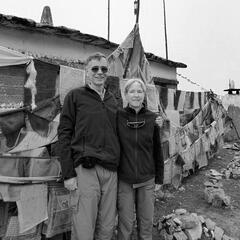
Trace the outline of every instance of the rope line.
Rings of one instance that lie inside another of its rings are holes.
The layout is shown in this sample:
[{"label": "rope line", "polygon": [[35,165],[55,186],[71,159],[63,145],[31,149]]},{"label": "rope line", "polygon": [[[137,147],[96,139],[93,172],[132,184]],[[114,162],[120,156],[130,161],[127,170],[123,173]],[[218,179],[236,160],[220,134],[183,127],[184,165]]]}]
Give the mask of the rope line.
[{"label": "rope line", "polygon": [[184,79],[190,83],[194,85],[196,85],[200,87],[201,89],[201,90],[205,91],[209,91],[209,90],[203,87],[199,84],[195,82],[183,75],[179,73],[176,73],[178,76]]}]

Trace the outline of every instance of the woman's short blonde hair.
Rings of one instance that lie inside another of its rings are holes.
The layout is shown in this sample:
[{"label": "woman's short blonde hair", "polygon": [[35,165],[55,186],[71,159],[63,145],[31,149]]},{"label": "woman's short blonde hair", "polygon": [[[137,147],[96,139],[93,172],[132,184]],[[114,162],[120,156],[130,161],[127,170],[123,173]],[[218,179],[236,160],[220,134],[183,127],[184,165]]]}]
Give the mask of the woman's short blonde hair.
[{"label": "woman's short blonde hair", "polygon": [[145,95],[146,91],[146,86],[144,82],[139,78],[131,78],[133,79],[128,79],[124,86],[123,91],[125,96],[128,92],[129,91],[129,87],[130,88],[132,84],[136,82],[140,84],[142,89]]}]

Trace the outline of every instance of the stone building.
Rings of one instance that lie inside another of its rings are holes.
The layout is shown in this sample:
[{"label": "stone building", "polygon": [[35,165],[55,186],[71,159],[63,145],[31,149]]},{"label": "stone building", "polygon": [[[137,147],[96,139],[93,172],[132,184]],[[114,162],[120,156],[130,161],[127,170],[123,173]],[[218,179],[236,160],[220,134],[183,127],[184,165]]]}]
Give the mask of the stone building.
[{"label": "stone building", "polygon": [[[35,61],[35,65],[39,76],[43,79],[41,83],[43,90],[43,94],[36,97],[43,99],[51,96],[51,89],[54,88],[54,83],[48,81],[57,70],[56,65],[65,65],[77,68],[83,68],[83,62],[90,53],[97,52],[102,52],[107,55],[113,52],[119,45],[100,37],[80,32],[80,31],[61,26],[54,26],[49,7],[45,7],[41,19],[40,24],[32,20],[15,16],[11,16],[0,14],[0,46],[6,47],[34,57]],[[188,67],[184,63],[167,60],[152,53],[145,53],[150,65],[153,78],[155,83],[161,86],[171,88],[177,88],[177,68],[184,68]],[[25,76],[25,70],[20,66],[0,68],[1,84],[3,86],[1,95],[15,95],[15,99],[19,98],[17,92],[22,92],[27,90],[21,89]],[[0,103],[11,100],[1,97]],[[54,70],[47,73],[47,69]],[[48,65],[43,63],[49,63]]]}]

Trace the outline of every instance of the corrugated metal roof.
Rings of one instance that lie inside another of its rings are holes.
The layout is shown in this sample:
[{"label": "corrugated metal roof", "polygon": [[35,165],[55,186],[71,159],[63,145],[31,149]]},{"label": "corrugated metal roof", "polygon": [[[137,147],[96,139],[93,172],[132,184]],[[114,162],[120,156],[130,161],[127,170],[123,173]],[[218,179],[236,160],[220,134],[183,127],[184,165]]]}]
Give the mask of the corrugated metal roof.
[{"label": "corrugated metal roof", "polygon": [[[39,32],[45,34],[49,34],[56,35],[72,39],[72,40],[100,47],[107,49],[111,49],[113,50],[117,48],[118,44],[109,41],[101,37],[96,36],[82,33],[78,30],[72,29],[62,26],[54,27],[56,26],[44,25],[36,22],[30,19],[22,18],[14,16],[0,14],[0,25],[7,27],[20,29],[26,31],[35,32]],[[181,68],[185,68],[188,66],[185,64],[180,62],[176,62],[162,58],[151,53],[145,53],[148,60],[164,64],[171,67]]]}]

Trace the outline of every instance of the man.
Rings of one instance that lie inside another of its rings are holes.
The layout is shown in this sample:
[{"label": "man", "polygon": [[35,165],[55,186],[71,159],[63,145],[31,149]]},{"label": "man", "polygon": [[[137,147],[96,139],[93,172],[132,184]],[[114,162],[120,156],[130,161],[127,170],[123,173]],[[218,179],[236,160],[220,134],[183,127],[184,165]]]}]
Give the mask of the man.
[{"label": "man", "polygon": [[87,59],[85,68],[86,72],[86,86],[72,90],[68,94],[65,98],[59,124],[58,135],[61,152],[60,156],[62,169],[62,174],[64,181],[64,186],[70,191],[73,208],[73,217],[72,240],[87,240],[98,239],[104,240],[111,239],[114,228],[116,212],[117,178],[117,169],[119,161],[120,150],[116,132],[116,119],[117,103],[112,94],[105,90],[104,85],[107,77],[108,67],[106,56],[100,53],[96,53]]}]

